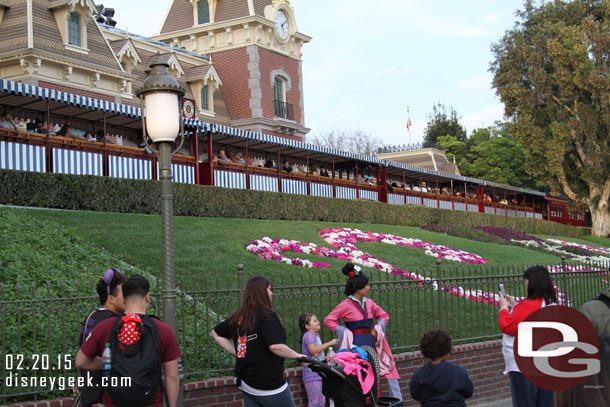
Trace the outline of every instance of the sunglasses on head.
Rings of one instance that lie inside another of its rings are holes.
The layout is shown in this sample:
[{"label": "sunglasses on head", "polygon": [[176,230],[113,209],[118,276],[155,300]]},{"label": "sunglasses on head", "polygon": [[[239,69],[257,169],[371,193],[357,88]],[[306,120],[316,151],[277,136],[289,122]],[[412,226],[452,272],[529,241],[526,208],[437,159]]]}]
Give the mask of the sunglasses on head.
[{"label": "sunglasses on head", "polygon": [[120,270],[119,270],[115,268],[110,268],[112,269],[107,269],[104,275],[103,280],[104,282],[107,286],[107,295],[110,295],[110,286],[115,274],[115,272],[121,274]]}]

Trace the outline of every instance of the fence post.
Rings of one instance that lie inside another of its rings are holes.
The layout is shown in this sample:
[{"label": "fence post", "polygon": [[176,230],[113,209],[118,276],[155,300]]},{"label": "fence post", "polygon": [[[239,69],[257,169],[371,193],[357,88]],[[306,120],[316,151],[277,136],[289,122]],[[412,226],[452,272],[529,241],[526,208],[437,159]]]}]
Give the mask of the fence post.
[{"label": "fence post", "polygon": [[569,306],[568,299],[568,280],[566,276],[565,261],[566,260],[565,256],[561,256],[561,269],[563,285],[563,300],[561,304],[565,306]]},{"label": "fence post", "polygon": [[238,287],[239,291],[240,307],[243,302],[245,291],[243,280],[243,271],[244,267],[243,264],[238,264],[237,268],[238,278]]},{"label": "fence post", "polygon": [[436,259],[437,282],[437,296],[438,302],[439,324],[439,329],[443,329],[442,315],[443,317],[442,298],[441,278],[442,276],[441,263],[441,259]]}]

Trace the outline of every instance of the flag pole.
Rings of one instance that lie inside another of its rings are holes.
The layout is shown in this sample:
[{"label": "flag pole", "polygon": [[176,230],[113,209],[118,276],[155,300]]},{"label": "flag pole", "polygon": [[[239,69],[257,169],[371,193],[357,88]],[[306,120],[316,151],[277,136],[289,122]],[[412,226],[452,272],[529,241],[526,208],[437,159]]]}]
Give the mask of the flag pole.
[{"label": "flag pole", "polygon": [[410,114],[410,109],[408,105],[407,107],[407,115],[408,115],[406,128],[407,128],[408,134],[409,146],[411,143],[411,134],[410,129],[411,125]]}]

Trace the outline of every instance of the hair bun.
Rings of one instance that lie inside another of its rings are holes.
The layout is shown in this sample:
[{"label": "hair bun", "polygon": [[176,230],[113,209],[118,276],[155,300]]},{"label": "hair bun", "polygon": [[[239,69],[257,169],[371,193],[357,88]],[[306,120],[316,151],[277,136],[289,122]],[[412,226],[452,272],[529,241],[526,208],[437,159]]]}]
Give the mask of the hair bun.
[{"label": "hair bun", "polygon": [[342,268],[342,273],[347,276],[348,276],[350,272],[354,271],[355,267],[353,263],[349,262]]}]

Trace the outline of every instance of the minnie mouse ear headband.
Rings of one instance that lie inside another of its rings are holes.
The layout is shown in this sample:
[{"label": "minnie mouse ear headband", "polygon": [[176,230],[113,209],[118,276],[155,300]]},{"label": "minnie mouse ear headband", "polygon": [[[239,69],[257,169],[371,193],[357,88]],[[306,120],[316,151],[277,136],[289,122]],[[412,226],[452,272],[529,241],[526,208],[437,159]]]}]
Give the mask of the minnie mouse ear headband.
[{"label": "minnie mouse ear headband", "polygon": [[342,270],[342,273],[350,278],[356,276],[360,275],[361,271],[361,267],[354,264],[350,262],[345,265]]},{"label": "minnie mouse ear headband", "polygon": [[111,283],[115,275],[115,273],[117,273],[121,274],[121,270],[114,268],[110,268],[109,270],[108,268],[104,274],[103,280],[107,287],[107,296],[108,294],[109,296]]}]

